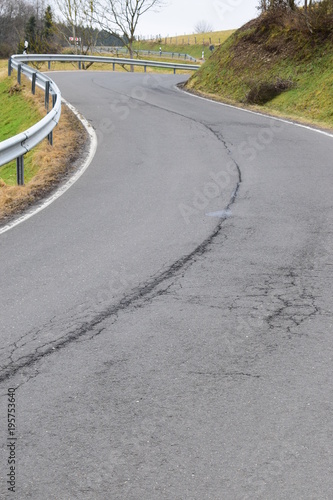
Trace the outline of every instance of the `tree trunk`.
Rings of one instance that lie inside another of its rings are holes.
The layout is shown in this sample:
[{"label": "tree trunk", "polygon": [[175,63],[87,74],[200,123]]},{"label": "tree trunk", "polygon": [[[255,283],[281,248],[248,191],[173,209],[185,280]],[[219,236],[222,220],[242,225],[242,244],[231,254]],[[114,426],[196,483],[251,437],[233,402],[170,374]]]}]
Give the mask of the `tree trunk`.
[{"label": "tree trunk", "polygon": [[260,6],[261,12],[266,12],[267,10],[267,0],[261,0]]},{"label": "tree trunk", "polygon": [[[129,52],[129,58],[132,59],[133,59],[133,50],[132,43],[134,42],[130,41],[128,46]],[[133,72],[134,72],[134,67],[132,64],[130,67],[130,71]]]}]

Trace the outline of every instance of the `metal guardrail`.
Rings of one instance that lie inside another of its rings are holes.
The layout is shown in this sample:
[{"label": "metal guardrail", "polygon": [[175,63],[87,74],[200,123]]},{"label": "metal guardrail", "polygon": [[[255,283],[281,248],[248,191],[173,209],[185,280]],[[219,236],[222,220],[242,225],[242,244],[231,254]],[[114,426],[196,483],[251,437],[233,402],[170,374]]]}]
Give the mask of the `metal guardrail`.
[{"label": "metal guardrail", "polygon": [[[21,60],[26,56],[17,55],[10,58],[8,62],[8,74],[11,74],[12,69],[16,69],[18,82],[20,85],[22,73],[32,82],[31,90],[34,95],[36,86],[44,90],[45,96],[45,107],[47,111],[47,115],[41,120],[27,130],[4,141],[0,142],[0,167],[16,158],[17,164],[17,181],[18,185],[24,185],[24,155],[44,139],[48,137],[49,143],[53,145],[53,130],[60,118],[61,112],[61,94],[59,89],[55,83],[48,77],[28,66]],[[50,95],[52,98],[52,109],[49,111],[49,101]]]},{"label": "metal guardrail", "polygon": [[61,62],[78,62],[79,69],[81,69],[83,63],[94,62],[113,64],[113,69],[115,69],[115,65],[143,66],[146,71],[146,67],[155,67],[159,68],[172,69],[175,74],[177,70],[183,70],[196,71],[201,66],[197,65],[176,63],[170,63],[166,62],[123,58],[102,56],[62,54],[37,54],[33,55],[20,55],[20,62],[27,62],[31,61],[40,62],[49,62],[49,70],[52,62],[56,61]]},{"label": "metal guardrail", "polygon": [[[184,70],[193,71],[197,70],[200,66],[190,64],[170,63],[165,62],[144,60],[83,55],[41,54],[37,54],[29,55],[24,54],[11,56],[8,62],[8,74],[11,74],[12,69],[17,70],[17,75],[18,83],[21,84],[21,74],[25,75],[31,82],[32,86],[31,89],[34,95],[36,85],[45,91],[45,106],[47,110],[47,115],[39,122],[24,132],[4,141],[0,142],[0,167],[16,158],[17,164],[17,182],[20,186],[24,184],[24,155],[45,138],[48,137],[50,144],[53,144],[53,130],[60,118],[61,112],[61,94],[59,89],[52,79],[24,63],[33,62],[48,62],[49,70],[52,61],[69,62],[77,62],[79,70],[84,63],[94,62],[111,63],[115,71],[115,65],[143,66],[146,73],[146,67],[155,67],[159,68],[172,69],[175,75],[177,70]],[[49,100],[50,94],[52,97],[52,109],[49,111]]]},{"label": "metal guardrail", "polygon": [[[183,53],[175,51],[170,52],[165,50],[157,51],[145,49],[133,49],[134,54],[151,55],[156,55],[160,57],[163,56],[164,58],[189,60],[196,63],[197,59],[187,53]],[[129,53],[128,49],[123,47],[109,46],[98,46],[94,48],[98,52],[103,53],[117,53],[115,54],[122,53],[127,54]]]}]

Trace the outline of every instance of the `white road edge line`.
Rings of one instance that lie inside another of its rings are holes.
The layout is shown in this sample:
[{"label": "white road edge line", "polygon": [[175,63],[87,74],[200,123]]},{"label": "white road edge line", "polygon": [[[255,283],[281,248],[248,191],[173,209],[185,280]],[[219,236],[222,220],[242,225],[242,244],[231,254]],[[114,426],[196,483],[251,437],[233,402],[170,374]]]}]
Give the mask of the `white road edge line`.
[{"label": "white road edge line", "polygon": [[202,96],[197,95],[190,92],[182,89],[175,85],[175,88],[179,91],[196,98],[215,103],[225,107],[227,107],[248,113],[267,118],[284,123],[302,128],[319,133],[326,136],[333,138],[333,133],[332,133],[297,122],[291,120],[285,119],[271,115],[251,110],[234,105],[225,103],[212,99],[208,97]]},{"label": "white road edge line", "polygon": [[97,137],[93,128],[85,118],[81,115],[77,109],[64,99],[62,97],[62,102],[74,113],[84,126],[90,138],[90,145],[88,154],[80,168],[75,172],[65,184],[61,186],[51,195],[31,210],[1,228],[0,229],[0,235],[11,229],[35,215],[39,212],[43,210],[65,193],[83,174],[90,164],[96,152],[97,146]]}]

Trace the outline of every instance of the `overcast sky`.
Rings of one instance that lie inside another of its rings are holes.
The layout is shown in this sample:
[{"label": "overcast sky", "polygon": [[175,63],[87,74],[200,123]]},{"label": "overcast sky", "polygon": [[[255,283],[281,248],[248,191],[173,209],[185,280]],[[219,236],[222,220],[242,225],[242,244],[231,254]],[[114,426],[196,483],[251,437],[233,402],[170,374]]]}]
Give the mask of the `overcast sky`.
[{"label": "overcast sky", "polygon": [[137,35],[154,36],[160,34],[163,36],[168,36],[188,34],[194,33],[195,25],[200,21],[205,21],[211,25],[214,31],[224,30],[237,28],[241,26],[258,15],[256,7],[259,3],[259,0],[165,0],[165,6],[158,12],[152,12],[150,11],[143,15],[137,30]]}]

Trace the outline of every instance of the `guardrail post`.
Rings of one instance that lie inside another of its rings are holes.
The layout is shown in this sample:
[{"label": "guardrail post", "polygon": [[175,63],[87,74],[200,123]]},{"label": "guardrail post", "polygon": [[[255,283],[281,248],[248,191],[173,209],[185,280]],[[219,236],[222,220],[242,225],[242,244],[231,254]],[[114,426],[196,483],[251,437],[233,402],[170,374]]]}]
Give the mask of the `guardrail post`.
[{"label": "guardrail post", "polygon": [[173,73],[176,74],[176,69],[175,67]]},{"label": "guardrail post", "polygon": [[46,81],[45,86],[45,107],[48,112],[49,106],[49,98],[50,82],[48,81]]},{"label": "guardrail post", "polygon": [[[48,137],[48,141],[51,146],[53,146],[53,130],[51,130],[47,137]],[[57,98],[56,94],[52,93],[51,95],[52,99],[52,107],[54,107],[56,102]]]},{"label": "guardrail post", "polygon": [[36,79],[37,73],[35,72],[33,73],[32,74],[32,88],[31,90],[33,95],[35,95],[36,83]]},{"label": "guardrail post", "polygon": [[51,68],[51,62],[49,59],[48,64],[48,70],[52,69]]},{"label": "guardrail post", "polygon": [[17,163],[17,184],[20,185],[24,185],[24,155],[20,156],[16,159]]},{"label": "guardrail post", "polygon": [[21,64],[18,64],[17,71],[17,81],[20,86],[21,83]]},{"label": "guardrail post", "polygon": [[8,76],[11,76],[12,66],[11,56],[10,58],[9,56],[8,63]]},{"label": "guardrail post", "polygon": [[78,69],[81,70],[81,61],[79,61],[78,64]]},{"label": "guardrail post", "polygon": [[48,141],[51,146],[53,146],[53,129],[48,135]]}]

